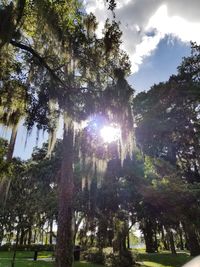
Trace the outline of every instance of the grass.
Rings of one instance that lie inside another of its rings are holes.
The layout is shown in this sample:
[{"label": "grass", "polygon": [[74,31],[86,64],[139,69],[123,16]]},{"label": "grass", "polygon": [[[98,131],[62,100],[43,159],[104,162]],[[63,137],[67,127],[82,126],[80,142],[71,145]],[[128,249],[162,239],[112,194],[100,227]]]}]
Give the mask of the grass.
[{"label": "grass", "polygon": [[[39,252],[38,255],[38,260],[36,261],[31,260],[33,259],[34,252],[30,251],[25,251],[27,252],[22,251],[24,252],[17,252],[16,254],[15,267],[52,267],[54,266],[52,262],[48,262],[41,260],[44,258],[51,258],[52,254],[51,252]],[[0,267],[11,267],[11,263],[13,255],[13,252],[1,252],[0,250]],[[98,265],[85,262],[75,262],[74,265],[74,267],[103,267],[100,265]]]},{"label": "grass", "polygon": [[[25,260],[16,260],[15,267],[52,267],[54,266],[53,263],[48,262],[40,261],[39,260],[36,262]],[[101,265],[97,265],[84,262],[76,262],[74,265],[74,267],[102,267]],[[9,260],[0,260],[0,267],[11,267],[11,261]]]},{"label": "grass", "polygon": [[[16,258],[21,258],[19,259],[24,258],[22,259],[27,258],[33,258],[34,254],[34,251],[17,251],[16,256]],[[13,252],[11,251],[0,251],[0,259],[5,258],[3,259],[7,258],[11,259],[13,256]],[[52,252],[45,251],[43,252],[39,252],[38,254],[38,258],[42,258],[46,257],[44,258],[50,257],[52,256]]]},{"label": "grass", "polygon": [[[181,252],[176,255],[172,255],[171,253],[167,252],[156,253],[148,254],[143,251],[145,250],[135,250],[133,251],[137,253],[137,261],[141,263],[143,267],[180,267],[187,262],[192,259],[187,252]],[[35,263],[32,259],[33,259],[34,252],[26,251],[24,252],[17,252],[16,257],[16,262],[15,267],[53,267],[53,263],[42,260],[44,258],[51,258],[52,255],[51,252],[39,252],[38,255],[38,259]],[[13,254],[13,252],[1,252],[0,250],[0,267],[11,267],[11,262]],[[85,262],[75,262],[74,267],[104,267],[101,265],[97,265]]]},{"label": "grass", "polygon": [[169,252],[155,253],[148,254],[143,252],[139,252],[137,259],[138,261],[143,263],[144,267],[180,267],[184,265],[187,262],[193,258],[191,257],[190,257],[188,253],[184,252],[180,252],[176,254],[178,255],[173,255],[170,253]]}]

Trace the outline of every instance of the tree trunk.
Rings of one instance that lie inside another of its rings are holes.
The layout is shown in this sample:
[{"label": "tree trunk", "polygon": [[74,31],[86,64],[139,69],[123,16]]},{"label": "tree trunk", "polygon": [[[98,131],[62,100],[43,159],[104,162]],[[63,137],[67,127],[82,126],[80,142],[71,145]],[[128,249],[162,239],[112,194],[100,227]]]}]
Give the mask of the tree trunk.
[{"label": "tree trunk", "polygon": [[144,235],[145,242],[146,248],[146,252],[149,253],[153,253],[155,252],[154,235],[153,229],[153,225],[151,221],[147,219],[145,222],[145,225],[142,230]]},{"label": "tree trunk", "polygon": [[178,233],[179,231],[180,243],[180,249],[183,250],[184,250],[183,237],[183,232],[180,226]]},{"label": "tree trunk", "polygon": [[19,236],[20,232],[18,228],[17,230],[16,239],[16,244],[15,244],[17,248],[19,241]]},{"label": "tree trunk", "polygon": [[1,225],[0,230],[0,245],[1,247],[4,235],[4,229],[3,225]]},{"label": "tree trunk", "polygon": [[155,228],[154,236],[155,242],[154,243],[155,251],[158,252],[158,246],[157,233],[156,229]]},{"label": "tree trunk", "polygon": [[170,246],[171,251],[173,255],[176,255],[175,243],[174,242],[173,232],[170,230],[167,231],[168,234]]},{"label": "tree trunk", "polygon": [[74,219],[74,239],[73,243],[75,244],[76,242],[76,238],[78,231],[80,225],[84,217],[81,215],[77,220],[77,222],[75,217]]},{"label": "tree trunk", "polygon": [[35,245],[37,238],[37,230],[35,228],[34,233],[33,242]]},{"label": "tree trunk", "polygon": [[164,249],[165,250],[169,250],[169,245],[166,239],[163,226],[162,225],[161,232],[161,238],[163,243]]},{"label": "tree trunk", "polygon": [[49,244],[52,245],[53,241],[53,219],[51,219],[50,222],[50,229],[49,240]]},{"label": "tree trunk", "polygon": [[200,245],[195,231],[195,227],[190,223],[188,223],[183,225],[186,236],[187,243],[190,253],[191,256],[198,256],[200,253]]},{"label": "tree trunk", "polygon": [[31,243],[32,237],[32,227],[30,226],[28,230],[28,245],[32,244]]},{"label": "tree trunk", "polygon": [[71,267],[73,262],[73,243],[72,220],[72,212],[73,204],[72,206],[73,196],[73,141],[74,135],[73,122],[71,121],[64,125],[63,150],[63,155],[61,165],[61,176],[58,185],[58,228],[57,235],[56,258],[56,267]]},{"label": "tree trunk", "polygon": [[25,234],[25,232],[23,228],[21,228],[21,233],[19,243],[21,245],[23,245]]},{"label": "tree trunk", "polygon": [[40,241],[43,246],[44,243],[44,234],[43,225],[40,231]]},{"label": "tree trunk", "polygon": [[26,245],[27,243],[28,232],[26,230],[24,238],[23,245]]},{"label": "tree trunk", "polygon": [[130,232],[128,230],[127,239],[127,249],[130,249]]},{"label": "tree trunk", "polygon": [[17,123],[12,127],[12,131],[10,140],[8,148],[7,156],[7,160],[8,162],[12,160],[14,149],[16,141],[17,134],[18,128],[18,123]]}]

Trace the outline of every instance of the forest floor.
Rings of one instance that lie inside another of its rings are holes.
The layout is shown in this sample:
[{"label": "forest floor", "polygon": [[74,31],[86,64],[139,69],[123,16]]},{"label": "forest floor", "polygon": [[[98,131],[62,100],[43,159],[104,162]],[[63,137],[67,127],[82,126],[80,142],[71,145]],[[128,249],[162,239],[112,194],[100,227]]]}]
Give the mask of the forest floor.
[{"label": "forest floor", "polygon": [[[181,267],[187,262],[192,259],[187,252],[178,252],[176,256],[168,252],[164,252],[148,254],[141,250],[137,250],[133,252],[137,254],[137,261],[141,267]],[[52,267],[53,265],[51,259],[51,253],[47,252],[39,252],[37,261],[33,261],[34,252],[17,252],[16,256],[16,260],[15,267]],[[13,252],[0,252],[0,267],[11,267],[11,263],[13,254]],[[104,267],[100,265],[96,265],[92,263],[80,262],[75,262],[74,267]]]}]

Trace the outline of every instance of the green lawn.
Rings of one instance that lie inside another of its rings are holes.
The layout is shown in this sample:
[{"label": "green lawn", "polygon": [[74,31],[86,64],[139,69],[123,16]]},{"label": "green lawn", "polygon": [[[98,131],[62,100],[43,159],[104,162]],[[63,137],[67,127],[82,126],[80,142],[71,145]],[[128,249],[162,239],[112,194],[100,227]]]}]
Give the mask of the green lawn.
[{"label": "green lawn", "polygon": [[[34,251],[17,251],[16,256],[17,260],[19,257],[20,259],[23,258],[33,258],[34,254]],[[0,251],[0,259],[5,258],[11,258],[13,257],[13,253],[12,251],[8,252]],[[39,252],[38,254],[38,258],[50,257],[52,256],[52,252],[48,252],[44,251],[45,252]]]},{"label": "green lawn", "polygon": [[176,255],[172,255],[172,254],[168,252],[156,253],[149,254],[140,252],[138,255],[137,259],[138,261],[143,263],[145,267],[180,267],[193,258],[191,257],[190,257],[188,253],[184,252],[179,253]]},{"label": "green lawn", "polygon": [[[33,259],[34,252],[26,251],[28,252],[17,252],[16,256],[16,260],[15,267],[53,267],[53,263],[51,262],[46,262],[41,259],[43,258],[47,258],[51,257],[52,254],[49,252],[39,252],[38,255],[38,259],[35,263],[32,259]],[[13,256],[13,252],[1,252],[0,250],[0,267],[11,267],[11,261]],[[75,262],[74,267],[102,267],[101,265],[89,264],[91,263],[83,262]]]},{"label": "green lawn", "polygon": [[[18,260],[17,258],[16,262],[15,267],[53,267],[53,263],[48,262],[40,261],[39,260],[36,262],[25,260]],[[74,267],[102,267],[101,265],[97,265],[84,262],[76,262],[74,265]],[[0,259],[0,267],[11,267],[11,262],[10,260]]]},{"label": "green lawn", "polygon": [[[136,260],[144,265],[141,266],[146,267],[180,267],[191,259],[191,258],[188,253],[184,252],[178,253],[177,256],[171,255],[172,254],[168,252],[156,253],[148,254],[141,250],[137,250],[136,252],[138,255]],[[51,253],[49,252],[39,252],[38,256],[38,260],[35,262],[31,259],[33,259],[34,252],[30,252],[29,251],[25,252],[17,252],[16,257],[16,262],[15,267],[53,267],[53,263],[51,262],[47,262],[42,260],[42,258],[51,258]],[[13,254],[13,252],[0,252],[0,267],[11,267],[11,262]],[[104,266],[92,264],[84,262],[75,262],[74,267],[102,267]]]}]

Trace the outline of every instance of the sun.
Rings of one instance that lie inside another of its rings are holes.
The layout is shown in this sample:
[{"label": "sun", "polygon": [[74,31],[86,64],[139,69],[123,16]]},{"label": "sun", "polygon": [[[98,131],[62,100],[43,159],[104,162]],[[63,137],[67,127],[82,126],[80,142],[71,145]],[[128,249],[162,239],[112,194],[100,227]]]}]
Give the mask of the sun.
[{"label": "sun", "polygon": [[104,126],[100,131],[100,135],[105,143],[111,143],[116,141],[120,139],[121,135],[121,129],[116,126]]}]

